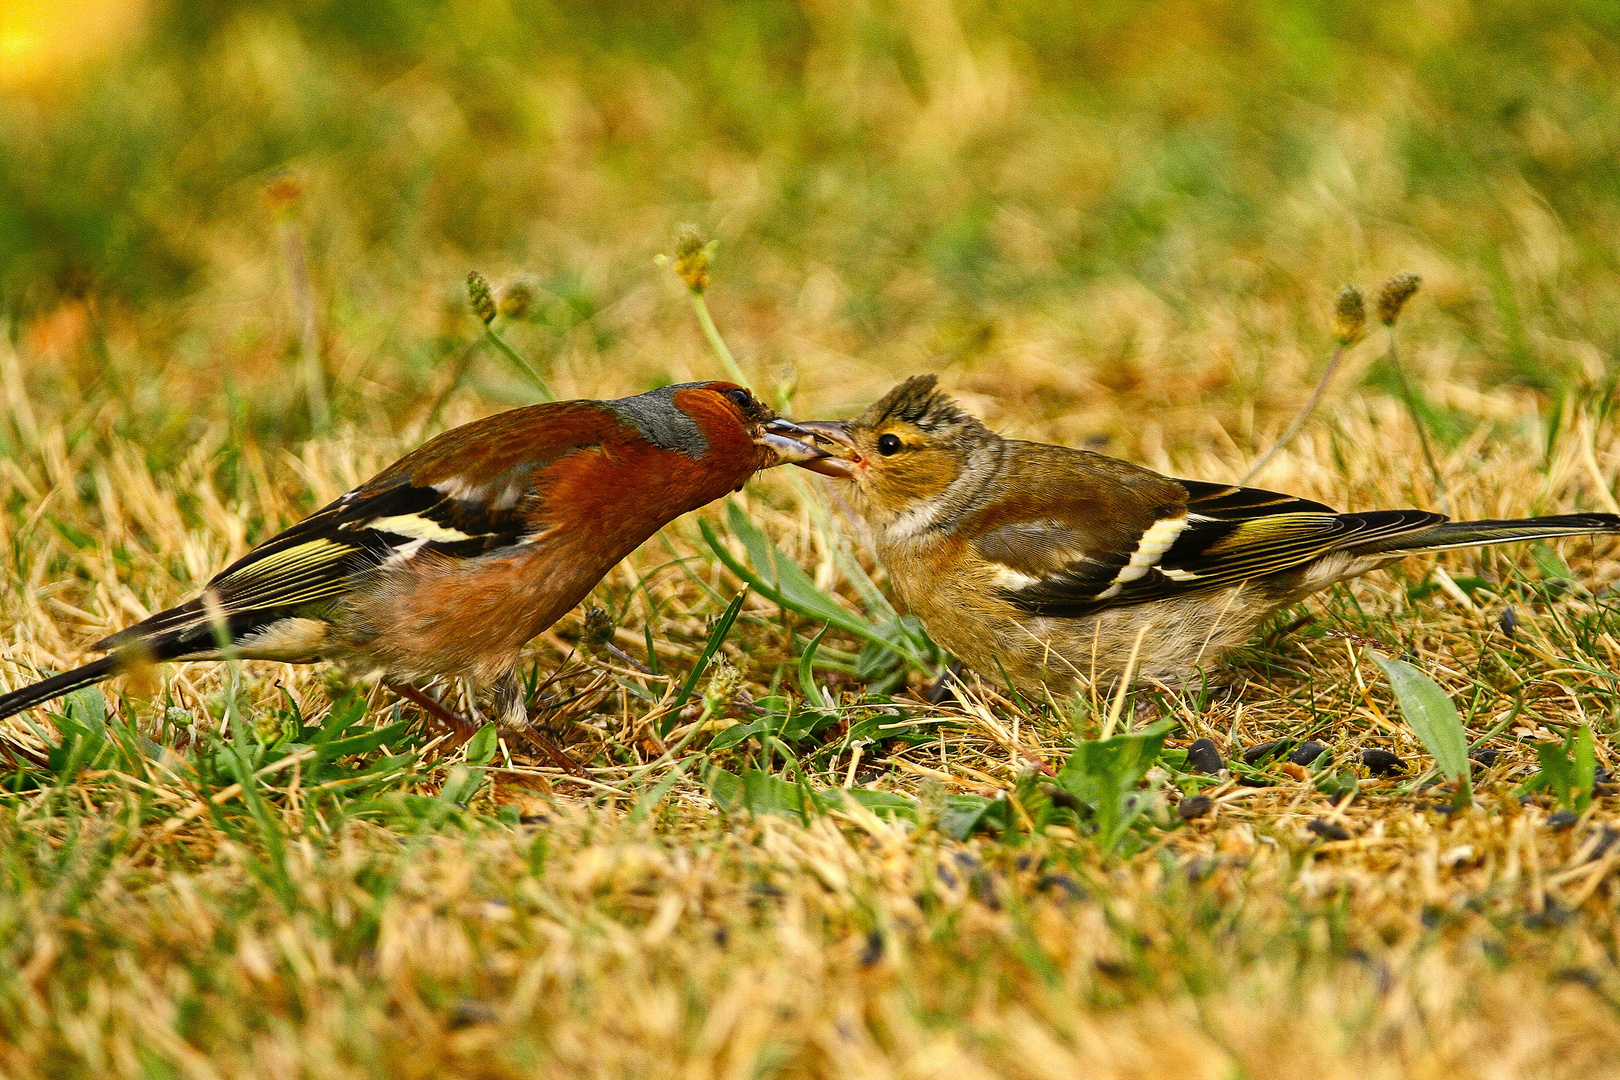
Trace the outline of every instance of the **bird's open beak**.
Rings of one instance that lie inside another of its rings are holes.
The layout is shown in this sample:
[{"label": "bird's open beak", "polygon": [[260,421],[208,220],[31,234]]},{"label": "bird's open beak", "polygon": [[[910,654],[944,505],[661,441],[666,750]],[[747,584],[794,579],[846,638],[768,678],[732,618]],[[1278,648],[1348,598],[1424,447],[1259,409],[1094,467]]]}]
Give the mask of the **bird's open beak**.
[{"label": "bird's open beak", "polygon": [[[778,464],[792,463],[809,470],[840,477],[852,477],[854,461],[835,455],[854,445],[842,425],[828,422],[811,422],[803,425],[779,418],[765,424],[757,442],[772,449],[777,454]],[[839,429],[836,436],[831,431],[832,427]]]},{"label": "bird's open beak", "polygon": [[861,459],[846,423],[834,421],[806,421],[793,425],[806,434],[825,452],[823,457],[806,462],[795,462],[802,467],[831,476],[842,478],[852,478]]}]

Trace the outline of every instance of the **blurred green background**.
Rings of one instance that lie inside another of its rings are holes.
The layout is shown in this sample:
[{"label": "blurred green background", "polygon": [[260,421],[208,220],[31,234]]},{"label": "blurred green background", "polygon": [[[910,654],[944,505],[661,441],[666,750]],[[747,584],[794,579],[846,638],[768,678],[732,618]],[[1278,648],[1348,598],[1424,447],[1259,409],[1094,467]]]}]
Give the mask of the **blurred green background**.
[{"label": "blurred green background", "polygon": [[[0,30],[0,299],[19,377],[40,400],[109,406],[121,426],[177,438],[221,417],[277,441],[308,434],[307,390],[294,375],[310,320],[338,423],[400,425],[434,395],[476,331],[460,286],[468,269],[538,286],[540,302],[507,332],[564,394],[619,394],[662,379],[717,375],[670,276],[651,262],[683,221],[718,239],[714,313],[759,383],[818,412],[849,407],[913,370],[949,369],[960,388],[1011,401],[1013,424],[1071,439],[1125,425],[1121,404],[1159,409],[1166,426],[1210,408],[1228,431],[1253,431],[1253,402],[1279,425],[1319,371],[1333,291],[1411,268],[1425,275],[1421,369],[1458,386],[1518,383],[1542,391],[1606,383],[1620,347],[1620,5],[1610,0],[1330,2],[880,0],[661,4],[527,0],[112,0],[80,6],[9,0]],[[483,357],[466,384],[488,408],[528,400],[525,383]]]}]

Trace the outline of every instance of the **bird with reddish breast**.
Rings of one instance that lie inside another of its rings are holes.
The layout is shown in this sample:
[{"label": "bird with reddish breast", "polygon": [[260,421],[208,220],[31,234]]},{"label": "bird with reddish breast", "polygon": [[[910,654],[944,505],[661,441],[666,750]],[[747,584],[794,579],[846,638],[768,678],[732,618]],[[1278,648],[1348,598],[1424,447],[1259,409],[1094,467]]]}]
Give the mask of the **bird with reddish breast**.
[{"label": "bird with reddish breast", "polygon": [[530,730],[515,666],[520,648],[580,602],[606,573],[666,523],[740,487],[760,469],[825,457],[812,435],[778,416],[744,388],[724,381],[671,385],[629,398],[548,403],[512,410],[443,433],[304,520],[247,553],[210,580],[199,596],[106,638],[92,647],[107,657],[0,696],[0,719],[102,680],[129,664],[236,657],[302,663],[329,659],[360,675],[376,675],[425,708],[435,705],[416,688],[436,680],[463,679],[495,690],[496,715],[504,728]]},{"label": "bird with reddish breast", "polygon": [[934,375],[909,378],[851,421],[801,424],[843,447],[842,457],[817,461],[811,468],[848,479],[897,595],[939,644],[981,675],[999,682],[1003,671],[1025,692],[1114,683],[1128,671],[1141,680],[1179,687],[1251,637],[1266,616],[1328,586],[1422,552],[1544,538],[1620,532],[1620,515],[1578,514],[1514,520],[1451,521],[1441,514],[1411,509],[1340,513],[1320,503],[1269,491],[1170,477],[1092,452],[1000,437],[937,389]]}]

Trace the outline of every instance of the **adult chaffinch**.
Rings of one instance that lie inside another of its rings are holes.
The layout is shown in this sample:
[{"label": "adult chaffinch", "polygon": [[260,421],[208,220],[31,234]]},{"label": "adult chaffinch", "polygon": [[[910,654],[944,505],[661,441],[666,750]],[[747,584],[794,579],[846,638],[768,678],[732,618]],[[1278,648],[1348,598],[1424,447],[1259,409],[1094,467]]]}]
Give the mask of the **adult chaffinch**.
[{"label": "adult chaffinch", "polygon": [[1129,667],[1140,680],[1177,685],[1248,638],[1267,615],[1320,589],[1415,553],[1530,539],[1620,532],[1620,515],[1600,514],[1459,522],[1420,509],[1341,513],[1319,503],[1268,491],[1165,477],[1135,465],[1086,451],[1001,438],[936,389],[934,375],[909,378],[852,421],[802,424],[846,447],[844,458],[808,462],[806,467],[852,479],[856,507],[863,513],[897,593],[940,645],[983,675],[997,680],[1002,670],[1024,691],[1116,682]]},{"label": "adult chaffinch", "polygon": [[809,433],[780,418],[743,387],[727,382],[677,384],[618,400],[556,402],[508,411],[443,433],[301,522],[257,547],[211,579],[200,596],[104,639],[92,647],[110,654],[85,666],[0,696],[0,719],[103,679],[128,663],[237,657],[303,663],[329,659],[361,674],[375,674],[421,705],[432,706],[411,684],[458,677],[496,688],[497,715],[505,728],[529,730],[515,665],[520,647],[576,605],[611,568],[667,522],[741,487],[758,469],[825,456]]}]

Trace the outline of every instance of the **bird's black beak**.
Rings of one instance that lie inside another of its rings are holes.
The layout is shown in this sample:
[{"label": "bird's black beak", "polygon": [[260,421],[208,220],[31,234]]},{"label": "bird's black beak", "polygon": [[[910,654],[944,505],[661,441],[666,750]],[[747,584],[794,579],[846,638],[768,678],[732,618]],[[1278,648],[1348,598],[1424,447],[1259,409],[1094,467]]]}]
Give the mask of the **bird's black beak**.
[{"label": "bird's black beak", "polygon": [[833,455],[844,447],[853,445],[846,432],[839,438],[826,433],[822,429],[843,426],[818,422],[803,425],[779,418],[765,423],[757,442],[772,449],[777,454],[777,464],[791,463],[813,471],[835,476],[846,477],[853,475],[852,462]]},{"label": "bird's black beak", "polygon": [[855,470],[861,459],[846,423],[833,421],[806,421],[793,425],[800,431],[812,438],[823,451],[823,456],[814,460],[794,462],[804,468],[838,478],[852,478],[855,474]]}]

